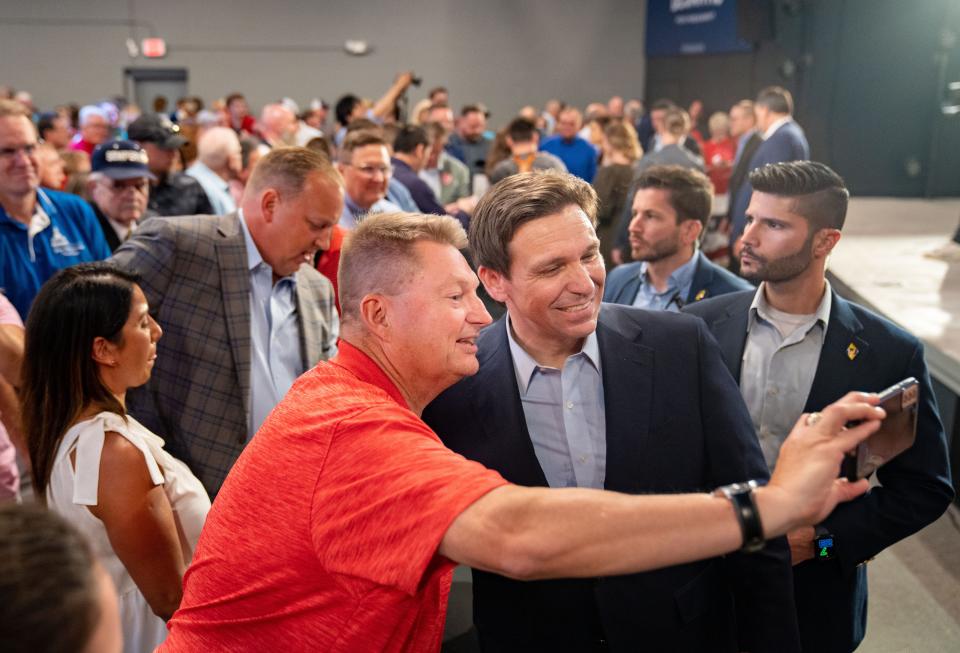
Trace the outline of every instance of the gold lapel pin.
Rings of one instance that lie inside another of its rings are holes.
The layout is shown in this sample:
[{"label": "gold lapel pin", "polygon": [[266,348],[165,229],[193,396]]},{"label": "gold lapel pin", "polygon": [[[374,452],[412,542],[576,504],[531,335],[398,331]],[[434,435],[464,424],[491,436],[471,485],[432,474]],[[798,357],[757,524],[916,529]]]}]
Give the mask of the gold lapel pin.
[{"label": "gold lapel pin", "polygon": [[694,301],[699,301],[706,297],[707,292],[706,289],[701,289],[695,296]]},{"label": "gold lapel pin", "polygon": [[859,351],[855,344],[851,342],[847,349],[847,353],[848,357],[851,361],[855,359],[859,353]]}]

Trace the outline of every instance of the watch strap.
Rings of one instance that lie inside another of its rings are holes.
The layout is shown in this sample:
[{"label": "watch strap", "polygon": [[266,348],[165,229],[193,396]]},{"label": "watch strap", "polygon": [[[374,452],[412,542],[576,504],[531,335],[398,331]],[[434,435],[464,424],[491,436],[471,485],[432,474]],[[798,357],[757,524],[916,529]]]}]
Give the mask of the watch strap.
[{"label": "watch strap", "polygon": [[736,483],[720,487],[713,493],[718,496],[724,496],[731,501],[741,530],[743,543],[740,550],[747,553],[751,553],[761,550],[765,544],[762,525],[753,490],[759,485],[755,480],[742,483]]}]

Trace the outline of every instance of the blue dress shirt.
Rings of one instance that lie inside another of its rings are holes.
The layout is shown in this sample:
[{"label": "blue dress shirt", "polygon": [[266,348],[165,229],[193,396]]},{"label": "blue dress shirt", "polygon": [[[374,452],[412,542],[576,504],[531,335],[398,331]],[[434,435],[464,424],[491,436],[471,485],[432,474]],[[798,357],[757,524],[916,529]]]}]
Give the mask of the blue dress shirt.
[{"label": "blue dress shirt", "polygon": [[198,181],[208,197],[216,215],[226,215],[237,210],[236,202],[230,192],[229,184],[207,166],[199,161],[197,161],[187,169],[186,173]]},{"label": "blue dress shirt", "polygon": [[640,285],[632,306],[653,310],[664,310],[678,313],[683,306],[685,298],[689,296],[692,283],[699,259],[702,254],[698,249],[688,261],[679,267],[670,275],[666,288],[662,291],[657,291],[650,281],[647,275],[648,262],[644,261],[641,265],[639,273]]},{"label": "blue dress shirt", "polygon": [[419,212],[418,206],[409,189],[399,180],[392,176],[388,184],[386,198],[387,200],[404,211],[411,212]]},{"label": "blue dress shirt", "polygon": [[353,230],[367,214],[402,211],[402,209],[387,199],[382,199],[373,204],[369,209],[364,209],[360,207],[350,198],[349,194],[345,194],[344,199],[344,205],[339,222],[340,227],[347,230]]},{"label": "blue dress shirt", "polygon": [[300,328],[297,313],[294,275],[284,277],[273,283],[273,270],[263,259],[250,234],[241,210],[239,219],[246,246],[251,289],[250,294],[251,363],[250,378],[250,417],[248,437],[252,437],[275,406],[285,395],[294,382],[305,370],[301,348]]},{"label": "blue dress shirt", "polygon": [[505,321],[526,424],[538,460],[550,487],[583,487],[600,489],[604,488],[606,469],[606,434],[605,409],[598,344],[595,331],[587,337],[580,352],[567,358],[562,369],[541,366],[515,341],[509,319]]}]

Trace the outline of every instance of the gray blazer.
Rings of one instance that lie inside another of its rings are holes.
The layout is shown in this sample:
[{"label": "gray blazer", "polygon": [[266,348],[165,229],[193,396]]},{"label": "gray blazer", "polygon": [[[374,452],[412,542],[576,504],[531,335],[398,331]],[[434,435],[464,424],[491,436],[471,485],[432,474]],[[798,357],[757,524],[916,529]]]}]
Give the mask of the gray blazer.
[{"label": "gray blazer", "polygon": [[[166,440],[168,450],[187,464],[213,497],[246,443],[250,408],[251,329],[250,324],[250,285],[245,242],[237,213],[221,216],[191,216],[149,219],[117,250],[111,260],[139,275],[152,315],[164,330],[150,382],[127,394],[128,409],[133,416]],[[303,361],[307,369],[331,356],[335,349],[339,326],[331,282],[305,263],[296,273],[296,296]]]}]

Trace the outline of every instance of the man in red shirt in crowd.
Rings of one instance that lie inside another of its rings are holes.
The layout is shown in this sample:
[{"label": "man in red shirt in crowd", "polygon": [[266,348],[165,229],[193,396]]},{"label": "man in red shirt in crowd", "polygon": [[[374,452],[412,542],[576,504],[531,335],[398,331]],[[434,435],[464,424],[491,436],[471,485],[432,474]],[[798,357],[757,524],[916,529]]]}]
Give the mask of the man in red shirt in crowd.
[{"label": "man in red shirt in crowd", "polygon": [[[630,496],[590,489],[525,488],[508,484],[499,475],[448,450],[419,417],[424,406],[455,381],[478,370],[475,337],[491,320],[475,292],[479,283],[461,253],[467,237],[454,218],[392,213],[368,216],[345,243],[339,268],[342,323],[339,355],[302,375],[243,452],[219,493],[186,576],[182,604],[169,623],[170,635],[158,651],[439,651],[453,567],[460,563],[521,579],[622,574],[719,555],[818,520],[838,502],[863,492],[868,484],[835,482],[842,453],[875,429],[882,414],[858,394],[798,422],[768,487],[716,495]],[[845,423],[857,419],[871,420],[837,435]]]}]

